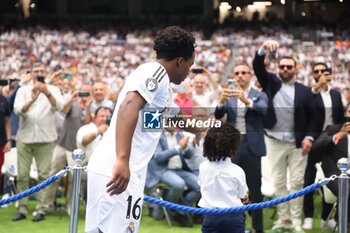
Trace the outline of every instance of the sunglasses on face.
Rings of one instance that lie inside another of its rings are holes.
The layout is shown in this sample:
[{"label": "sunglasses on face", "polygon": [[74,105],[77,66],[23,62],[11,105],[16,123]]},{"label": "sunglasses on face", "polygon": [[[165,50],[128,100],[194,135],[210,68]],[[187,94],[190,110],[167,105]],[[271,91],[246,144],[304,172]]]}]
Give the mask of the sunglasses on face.
[{"label": "sunglasses on face", "polygon": [[327,69],[321,69],[319,70],[313,70],[314,75],[315,74],[319,74],[319,73],[323,74],[326,70]]},{"label": "sunglasses on face", "polygon": [[287,68],[287,70],[291,70],[295,67],[291,65],[279,65],[279,69],[283,70],[283,69]]},{"label": "sunglasses on face", "polygon": [[233,75],[238,76],[240,74],[244,75],[249,74],[251,73],[248,71],[238,71],[233,73],[235,74]]}]

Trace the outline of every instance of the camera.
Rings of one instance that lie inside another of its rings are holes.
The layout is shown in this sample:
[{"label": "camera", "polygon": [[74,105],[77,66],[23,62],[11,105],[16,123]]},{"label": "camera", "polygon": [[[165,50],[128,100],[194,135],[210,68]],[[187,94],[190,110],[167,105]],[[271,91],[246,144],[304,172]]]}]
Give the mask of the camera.
[{"label": "camera", "polygon": [[66,73],[65,76],[66,79],[71,80],[72,80],[73,77],[72,74]]},{"label": "camera", "polygon": [[345,116],[344,118],[344,122],[350,122],[350,116]]},{"label": "camera", "polygon": [[78,92],[78,96],[81,97],[86,97],[90,96],[90,92]]},{"label": "camera", "polygon": [[45,83],[45,77],[43,76],[38,76],[36,77],[37,81],[44,83]]},{"label": "camera", "polygon": [[109,127],[111,120],[111,116],[107,116],[106,121],[106,123]]},{"label": "camera", "polygon": [[329,72],[329,74],[332,74],[332,68],[326,68],[325,72]]},{"label": "camera", "polygon": [[7,86],[8,84],[8,80],[4,79],[0,79],[0,86]]},{"label": "camera", "polygon": [[196,74],[200,74],[203,73],[203,69],[201,68],[194,68],[193,70],[192,68],[192,73]]},{"label": "camera", "polygon": [[269,59],[272,60],[276,60],[277,58],[277,51],[275,50],[271,51],[269,53]]},{"label": "camera", "polygon": [[230,91],[231,89],[231,91],[236,89],[236,84],[234,80],[232,79],[228,79],[227,82],[227,86]]}]

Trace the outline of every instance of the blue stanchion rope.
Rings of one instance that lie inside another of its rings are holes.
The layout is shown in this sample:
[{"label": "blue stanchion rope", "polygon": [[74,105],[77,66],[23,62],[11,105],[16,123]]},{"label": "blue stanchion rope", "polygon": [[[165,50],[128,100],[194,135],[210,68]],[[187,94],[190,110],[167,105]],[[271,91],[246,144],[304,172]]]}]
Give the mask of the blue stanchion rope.
[{"label": "blue stanchion rope", "polygon": [[28,196],[39,191],[52,183],[59,179],[66,174],[69,170],[69,168],[65,168],[67,169],[62,170],[41,183],[23,192],[10,197],[6,199],[0,200],[0,206],[13,202]]},{"label": "blue stanchion rope", "polygon": [[223,208],[196,208],[177,204],[166,201],[161,200],[145,195],[144,198],[145,201],[161,206],[171,209],[188,213],[195,214],[211,214],[216,215],[223,214],[227,214],[232,213],[230,214],[238,213],[250,210],[254,210],[258,209],[267,208],[296,198],[302,196],[319,188],[323,185],[329,182],[322,181],[313,184],[302,189],[298,191],[282,197],[277,198],[272,200],[259,203],[254,203],[242,206],[237,207]]}]

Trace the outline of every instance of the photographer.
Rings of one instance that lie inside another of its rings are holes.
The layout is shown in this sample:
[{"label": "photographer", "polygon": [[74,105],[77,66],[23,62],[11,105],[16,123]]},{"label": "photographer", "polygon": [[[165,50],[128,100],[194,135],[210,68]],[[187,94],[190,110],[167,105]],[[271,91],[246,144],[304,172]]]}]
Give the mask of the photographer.
[{"label": "photographer", "polygon": [[[79,91],[74,91],[70,98],[65,104],[60,112],[64,117],[62,128],[59,132],[59,138],[57,144],[54,149],[53,153],[53,157],[51,163],[51,169],[50,176],[54,175],[62,169],[67,165],[71,167],[75,165],[75,163],[71,157],[72,152],[76,147],[76,134],[80,127],[84,125],[85,121],[86,109],[89,108],[90,104],[92,100],[91,95],[92,87],[88,84],[83,84]],[[48,187],[48,195],[50,206],[50,208],[55,208],[54,204],[56,197],[56,192],[59,184],[60,183],[56,182]],[[67,185],[68,189],[66,191],[67,195],[65,200],[66,208],[68,214],[70,210],[71,190],[70,192],[71,185]],[[68,173],[68,184],[71,177]]]},{"label": "photographer", "polygon": [[103,107],[96,108],[98,109],[95,111],[93,121],[81,127],[78,131],[76,136],[77,148],[82,149],[85,151],[86,158],[85,159],[86,164],[88,162],[87,161],[93,151],[107,129],[108,128],[110,119],[112,115],[112,111],[110,108],[101,106]]},{"label": "photographer", "polygon": [[[316,119],[320,121],[317,138],[327,126],[344,122],[344,110],[341,95],[337,90],[331,88],[332,74],[331,69],[324,63],[319,62],[314,64],[312,67],[312,78],[314,79],[315,83],[312,88],[313,95],[318,117]],[[321,160],[322,153],[315,153],[313,147],[309,154],[304,179],[304,188],[314,183],[316,176],[316,169],[315,164]],[[303,207],[305,217],[303,227],[305,229],[312,229],[313,225],[314,205],[313,200],[314,192],[310,192],[304,196]],[[334,221],[326,221],[332,208],[332,205],[325,203],[323,198],[322,203],[321,228],[325,228],[327,225],[333,230]]]},{"label": "photographer", "polygon": [[[49,177],[53,150],[57,139],[57,134],[55,122],[55,112],[60,110],[63,106],[61,94],[59,88],[45,83],[45,66],[40,63],[36,63],[32,66],[31,77],[31,82],[24,86],[18,89],[14,104],[14,112],[20,117],[19,128],[17,134],[18,169],[17,186],[19,193],[29,189],[30,168],[34,157],[36,162],[38,171],[38,181],[39,183],[45,180]],[[46,191],[42,190],[37,194],[38,203],[36,207],[36,211],[32,220],[35,222],[44,220],[45,214],[48,208],[48,203]],[[16,215],[11,220],[16,221],[25,219],[28,213],[27,204],[29,198],[24,198],[19,201]]]},{"label": "photographer", "polygon": [[[232,160],[232,162],[239,166],[244,170],[250,194],[250,200],[254,203],[258,203],[262,201],[261,184],[261,157],[266,155],[266,149],[264,141],[263,117],[266,115],[268,101],[266,94],[251,87],[251,82],[252,76],[250,68],[246,62],[241,62],[234,65],[232,72],[234,79],[228,80],[228,88],[222,88],[222,93],[220,97],[218,105],[215,110],[215,117],[219,119],[223,118],[226,113],[226,123],[235,125],[241,134],[241,144]],[[263,222],[262,209],[252,211],[252,224],[256,233],[263,233]]]},{"label": "photographer", "polygon": [[[276,52],[279,46],[277,41],[269,40],[264,42],[256,53],[253,62],[253,66],[254,72],[263,90],[268,95],[268,110],[263,122],[266,133],[267,160],[271,168],[272,181],[275,188],[276,197],[280,197],[299,190],[303,187],[304,175],[307,162],[307,156],[317,135],[318,124],[315,120],[317,117],[311,89],[296,81],[297,71],[297,62],[293,57],[287,56],[278,59],[278,75],[267,71],[264,61],[266,54]],[[296,199],[277,205],[278,219],[272,229],[273,232],[283,231],[286,228],[293,228],[295,232],[304,233],[301,226],[302,218],[302,198],[296,198]],[[287,187],[287,173],[288,169],[290,176],[290,188]]]},{"label": "photographer", "polygon": [[[78,131],[76,135],[76,140],[77,148],[84,150],[85,154],[85,158],[83,162],[84,165],[87,165],[90,157],[92,153],[101,139],[108,127],[113,113],[111,109],[107,107],[102,107],[97,108],[94,114],[94,118],[93,118],[92,122],[82,126]],[[86,173],[82,176],[81,189],[81,193],[86,203],[87,184]]]},{"label": "photographer", "polygon": [[[329,177],[335,174],[339,176],[340,172],[337,166],[338,160],[343,157],[348,158],[350,157],[350,147],[349,149],[350,141],[350,104],[348,104],[345,111],[345,123],[340,123],[328,126],[322,133],[316,141],[313,148],[317,154],[318,153],[322,154],[322,168],[326,177]],[[338,197],[338,181],[333,181],[327,184],[327,185],[334,195]],[[337,220],[337,218],[334,219]]]},{"label": "photographer", "polygon": [[[1,168],[4,162],[4,153],[5,153],[11,150],[11,137],[10,116],[10,110],[9,105],[5,97],[0,93],[0,168]],[[0,172],[0,194],[2,194],[3,180],[2,172]],[[7,84],[6,80],[0,80],[0,88],[6,85]]]},{"label": "photographer", "polygon": [[194,75],[193,80],[193,85],[194,89],[192,93],[192,98],[199,106],[208,108],[212,106],[214,102],[218,97],[220,93],[220,88],[216,81],[213,79],[212,74],[210,71],[202,67],[198,68],[193,68],[189,71]]}]

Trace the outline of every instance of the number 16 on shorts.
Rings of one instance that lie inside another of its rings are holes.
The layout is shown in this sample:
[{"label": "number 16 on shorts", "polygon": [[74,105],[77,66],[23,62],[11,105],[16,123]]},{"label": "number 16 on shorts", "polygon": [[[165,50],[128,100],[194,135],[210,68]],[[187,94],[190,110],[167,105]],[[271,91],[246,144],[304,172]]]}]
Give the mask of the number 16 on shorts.
[{"label": "number 16 on shorts", "polygon": [[140,218],[141,212],[141,208],[140,203],[142,199],[141,197],[139,198],[134,202],[133,203],[134,199],[132,195],[129,195],[129,196],[126,201],[127,201],[128,205],[127,205],[128,207],[127,208],[126,219],[130,219],[130,215],[132,215],[132,218],[136,220],[138,220]]}]

